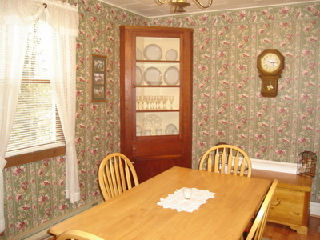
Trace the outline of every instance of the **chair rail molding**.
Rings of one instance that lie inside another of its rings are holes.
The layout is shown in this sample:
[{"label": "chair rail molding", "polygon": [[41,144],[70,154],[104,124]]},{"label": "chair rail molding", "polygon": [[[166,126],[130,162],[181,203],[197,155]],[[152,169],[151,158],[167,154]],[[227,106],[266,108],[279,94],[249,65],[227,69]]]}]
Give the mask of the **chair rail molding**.
[{"label": "chair rail molding", "polygon": [[297,165],[296,163],[282,162],[278,162],[270,160],[265,160],[253,158],[249,158],[251,159],[252,167],[253,169],[260,170],[265,170],[279,172],[293,174],[297,174]]}]

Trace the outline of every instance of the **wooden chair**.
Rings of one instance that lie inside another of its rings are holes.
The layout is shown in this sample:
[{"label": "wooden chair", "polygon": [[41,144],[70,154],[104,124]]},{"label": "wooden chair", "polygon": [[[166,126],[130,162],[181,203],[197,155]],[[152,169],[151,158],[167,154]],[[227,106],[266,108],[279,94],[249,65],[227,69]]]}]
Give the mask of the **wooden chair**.
[{"label": "wooden chair", "polygon": [[246,238],[246,240],[261,240],[264,230],[266,224],[267,218],[271,203],[272,198],[279,180],[275,179],[272,184],[255,218],[253,224],[250,229],[249,233]]},{"label": "wooden chair", "polygon": [[203,170],[212,171],[216,173],[231,174],[250,177],[251,175],[251,163],[250,159],[246,153],[241,149],[235,146],[227,145],[219,145],[212,147],[207,151],[202,157],[199,163],[199,170]]},{"label": "wooden chair", "polygon": [[128,158],[124,155],[120,153],[114,153],[106,156],[102,161],[99,167],[98,176],[99,185],[103,196],[105,201],[118,195],[123,193],[125,191],[131,189],[133,184],[136,186],[139,184],[137,175],[135,171],[134,167]]},{"label": "wooden chair", "polygon": [[93,234],[89,233],[79,230],[68,230],[58,236],[56,240],[104,240],[104,239],[97,236]]}]

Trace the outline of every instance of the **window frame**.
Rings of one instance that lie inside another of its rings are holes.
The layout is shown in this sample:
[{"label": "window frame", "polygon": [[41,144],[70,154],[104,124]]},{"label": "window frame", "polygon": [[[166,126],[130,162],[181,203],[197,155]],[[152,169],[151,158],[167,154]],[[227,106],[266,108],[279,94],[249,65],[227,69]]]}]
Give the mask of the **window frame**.
[{"label": "window frame", "polygon": [[65,155],[66,151],[66,147],[64,146],[56,146],[58,147],[53,147],[45,149],[39,150],[33,152],[15,155],[5,158],[7,162],[5,168],[27,164],[27,163],[40,161],[49,158],[57,157],[63,155]]},{"label": "window frame", "polygon": [[[25,150],[23,149],[6,152],[6,156],[5,158],[7,162],[5,168],[23,165],[31,162],[35,162],[54,157],[62,156],[66,154],[66,150],[65,141],[59,141],[57,142],[53,142],[35,146],[33,147],[27,147]],[[33,81],[35,82],[40,81],[44,83],[48,80],[48,84],[50,84],[51,79],[39,80],[41,79],[24,78],[24,75],[22,81]],[[35,25],[38,23],[39,19],[36,19]],[[60,131],[62,131],[61,121],[59,126],[61,127]],[[57,115],[57,108],[56,113]]]}]

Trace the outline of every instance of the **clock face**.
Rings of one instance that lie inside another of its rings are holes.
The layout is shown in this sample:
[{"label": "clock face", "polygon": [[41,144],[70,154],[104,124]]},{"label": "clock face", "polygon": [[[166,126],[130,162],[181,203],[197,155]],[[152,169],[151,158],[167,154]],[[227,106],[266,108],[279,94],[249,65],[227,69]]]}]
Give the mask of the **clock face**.
[{"label": "clock face", "polygon": [[261,59],[261,66],[263,70],[270,73],[275,71],[276,69],[277,71],[280,66],[280,59],[277,54],[271,53],[266,53]]}]

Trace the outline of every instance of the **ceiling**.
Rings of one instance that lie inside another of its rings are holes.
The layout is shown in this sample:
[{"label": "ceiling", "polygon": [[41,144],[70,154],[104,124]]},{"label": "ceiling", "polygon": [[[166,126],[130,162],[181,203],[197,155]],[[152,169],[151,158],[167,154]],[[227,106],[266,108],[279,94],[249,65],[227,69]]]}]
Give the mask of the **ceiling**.
[{"label": "ceiling", "polygon": [[[213,0],[212,6],[205,10],[199,9],[193,1],[189,0],[191,6],[185,8],[187,14],[193,13],[197,13],[207,11],[226,10],[235,9],[239,9],[255,7],[267,6],[271,6],[295,3],[300,2],[313,2],[309,0]],[[145,17],[155,17],[169,15],[170,13],[170,5],[166,4],[159,6],[152,0],[99,0],[113,6],[116,6],[129,11]],[[200,0],[202,3],[206,4],[209,0]]]}]

